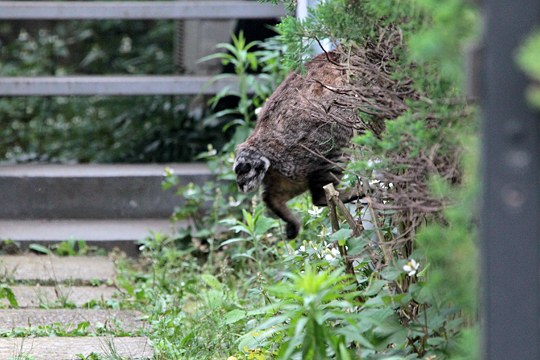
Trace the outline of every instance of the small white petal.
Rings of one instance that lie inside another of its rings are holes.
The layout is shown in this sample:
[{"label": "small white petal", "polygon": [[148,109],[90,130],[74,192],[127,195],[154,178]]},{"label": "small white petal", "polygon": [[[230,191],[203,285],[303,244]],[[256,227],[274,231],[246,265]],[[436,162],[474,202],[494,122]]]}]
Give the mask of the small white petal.
[{"label": "small white petal", "polygon": [[324,256],[325,260],[330,261],[334,260],[335,258],[336,257],[332,254],[328,254],[330,253],[327,254]]},{"label": "small white petal", "polygon": [[414,260],[415,259],[410,259],[407,263],[407,264],[403,266],[403,270],[411,277],[415,275],[420,266],[421,265]]}]

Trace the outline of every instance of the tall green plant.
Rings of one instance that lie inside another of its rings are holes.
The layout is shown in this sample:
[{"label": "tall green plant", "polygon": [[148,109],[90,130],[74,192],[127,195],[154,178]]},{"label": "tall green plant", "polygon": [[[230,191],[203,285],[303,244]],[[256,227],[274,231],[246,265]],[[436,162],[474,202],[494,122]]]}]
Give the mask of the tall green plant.
[{"label": "tall green plant", "polygon": [[218,58],[224,66],[232,65],[234,73],[215,76],[213,80],[226,79],[234,79],[237,83],[237,88],[225,87],[210,100],[210,105],[215,108],[222,100],[228,97],[237,98],[237,105],[233,108],[226,109],[216,112],[212,117],[228,119],[224,130],[235,126],[235,132],[231,141],[225,146],[224,151],[233,150],[234,146],[244,140],[254,125],[254,113],[257,108],[261,107],[274,88],[284,77],[284,70],[276,64],[280,55],[280,46],[273,39],[263,43],[256,41],[247,43],[244,35],[241,31],[238,36],[232,35],[232,44],[226,43],[220,43],[216,47],[224,51],[204,57],[199,61],[206,61]]},{"label": "tall green plant", "polygon": [[239,344],[240,349],[261,346],[273,341],[277,346],[276,359],[290,359],[297,358],[314,360],[318,359],[322,360],[330,358],[343,359],[351,359],[351,355],[346,338],[362,339],[361,330],[355,325],[355,317],[353,307],[355,293],[354,288],[349,278],[339,269],[332,271],[319,271],[307,262],[302,273],[286,273],[284,281],[269,288],[270,295],[274,297],[275,304],[270,305],[268,312],[271,316],[255,329],[241,338]]}]

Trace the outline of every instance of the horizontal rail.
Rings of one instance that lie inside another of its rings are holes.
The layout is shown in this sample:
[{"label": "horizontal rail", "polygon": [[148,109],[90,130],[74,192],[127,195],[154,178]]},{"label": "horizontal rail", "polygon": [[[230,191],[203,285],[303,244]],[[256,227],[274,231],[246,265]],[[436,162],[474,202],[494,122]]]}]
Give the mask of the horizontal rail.
[{"label": "horizontal rail", "polygon": [[0,19],[17,19],[72,20],[131,19],[239,19],[277,18],[286,15],[284,8],[279,6],[248,1],[226,1],[112,1],[108,2],[100,1],[91,2],[85,1],[69,1],[65,2],[53,1],[0,1]]},{"label": "horizontal rail", "polygon": [[117,95],[191,95],[204,94],[212,95],[217,93],[228,86],[235,90],[237,83],[233,78],[224,78],[213,81],[211,76],[153,76],[128,75],[124,76],[63,76],[41,77],[0,77],[0,96],[60,96]]}]

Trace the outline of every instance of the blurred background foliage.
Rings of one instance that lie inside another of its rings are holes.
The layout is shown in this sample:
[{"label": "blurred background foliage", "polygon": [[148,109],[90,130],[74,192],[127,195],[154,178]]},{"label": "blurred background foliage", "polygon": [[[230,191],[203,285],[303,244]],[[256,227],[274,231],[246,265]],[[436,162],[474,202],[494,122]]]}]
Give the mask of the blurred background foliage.
[{"label": "blurred background foliage", "polygon": [[540,34],[540,30],[535,30],[519,49],[517,56],[517,60],[521,68],[531,79],[532,83],[529,87],[526,94],[527,99],[532,106],[540,110]]},{"label": "blurred background foliage", "polygon": [[[207,143],[223,144],[225,140],[222,130],[222,123],[213,119],[204,122],[205,113],[204,108],[190,109],[191,99],[180,96],[92,97],[5,97],[0,99],[0,126],[3,130],[3,135],[0,139],[0,161],[15,162],[39,161],[44,162],[156,162],[189,161],[206,148]],[[140,74],[157,75],[174,73],[173,45],[174,21],[131,21],[107,20],[103,21],[63,21],[3,22],[0,26],[0,76]]]}]

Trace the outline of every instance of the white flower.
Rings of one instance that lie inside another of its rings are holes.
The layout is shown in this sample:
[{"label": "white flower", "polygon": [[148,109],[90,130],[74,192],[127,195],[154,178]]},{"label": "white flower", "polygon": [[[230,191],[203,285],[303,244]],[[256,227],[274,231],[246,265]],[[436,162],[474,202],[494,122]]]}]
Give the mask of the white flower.
[{"label": "white flower", "polygon": [[188,197],[192,197],[193,196],[197,193],[195,189],[191,187],[186,190],[185,189],[184,196]]},{"label": "white flower", "polygon": [[330,249],[326,249],[324,259],[330,262],[336,259],[340,254],[338,249],[336,248],[332,248]]},{"label": "white flower", "polygon": [[367,162],[368,169],[369,168],[373,168],[382,161],[379,159],[369,159]]},{"label": "white flower", "polygon": [[403,270],[411,277],[415,275],[420,266],[421,265],[414,260],[415,259],[410,259],[407,264],[403,266]]},{"label": "white flower", "polygon": [[164,171],[163,176],[171,176],[175,174],[175,173],[174,169],[173,169],[169,167],[165,167]]},{"label": "white flower", "polygon": [[314,216],[312,217],[317,217],[323,212],[323,208],[322,207],[318,207],[313,205],[310,210],[308,210],[309,215]]},{"label": "white flower", "polygon": [[130,37],[124,36],[121,40],[119,52],[124,54],[132,51],[132,40]]},{"label": "white flower", "polygon": [[[325,248],[323,254],[323,258],[330,264],[336,266],[338,265],[340,261],[340,257],[339,256],[340,254],[338,249],[336,248]],[[319,258],[321,258],[320,255]]]},{"label": "white flower", "polygon": [[228,202],[229,206],[234,207],[236,207],[240,205],[241,204],[241,200],[235,199],[235,198],[231,196],[230,198],[229,196]]}]

